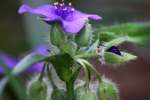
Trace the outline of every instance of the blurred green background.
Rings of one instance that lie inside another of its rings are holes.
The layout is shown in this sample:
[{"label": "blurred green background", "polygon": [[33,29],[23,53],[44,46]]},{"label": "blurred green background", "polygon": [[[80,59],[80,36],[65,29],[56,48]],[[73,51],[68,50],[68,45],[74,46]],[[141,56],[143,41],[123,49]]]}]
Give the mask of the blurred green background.
[{"label": "blurred green background", "polygon": [[[17,57],[23,54],[28,51],[34,46],[44,43],[47,43],[49,28],[47,24],[43,22],[38,20],[36,16],[32,15],[20,15],[17,13],[19,6],[23,3],[27,3],[33,6],[36,6],[50,2],[50,0],[1,0],[0,7],[0,51],[3,51],[15,57]],[[141,47],[131,44],[123,44],[124,48],[130,52],[134,52],[133,53],[138,55],[139,59],[135,61],[126,64],[110,67],[109,65],[103,66],[98,66],[100,65],[98,61],[97,60],[93,60],[93,62],[97,68],[102,73],[106,76],[110,78],[117,83],[120,88],[120,94],[121,100],[150,100],[150,77],[149,79],[150,73],[150,50],[149,48]],[[100,22],[94,22],[94,26],[101,25],[99,26],[105,25],[109,25],[127,22],[149,22],[150,20],[150,1],[148,0],[72,0],[76,6],[76,8],[88,13],[95,13],[101,15],[104,19]]]}]

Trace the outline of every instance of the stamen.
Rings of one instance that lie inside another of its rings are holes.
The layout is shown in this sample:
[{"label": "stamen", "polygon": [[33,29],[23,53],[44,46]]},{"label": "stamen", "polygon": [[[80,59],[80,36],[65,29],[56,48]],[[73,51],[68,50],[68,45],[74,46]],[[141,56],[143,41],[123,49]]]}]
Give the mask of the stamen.
[{"label": "stamen", "polygon": [[55,2],[54,5],[56,6],[60,3],[57,2]]},{"label": "stamen", "polygon": [[67,18],[68,20],[68,16],[72,15],[75,10],[72,6],[71,2],[67,5],[66,6],[64,2],[58,3],[57,1],[54,5],[56,10],[56,14],[62,18],[65,19]]},{"label": "stamen", "polygon": [[72,4],[73,3],[69,2],[69,6],[72,6]]}]

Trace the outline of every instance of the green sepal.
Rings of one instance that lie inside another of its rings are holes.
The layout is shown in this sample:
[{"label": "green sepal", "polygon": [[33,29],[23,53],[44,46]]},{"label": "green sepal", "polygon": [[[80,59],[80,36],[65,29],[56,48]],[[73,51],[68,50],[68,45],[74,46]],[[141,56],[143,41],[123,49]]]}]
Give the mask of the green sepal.
[{"label": "green sepal", "polygon": [[81,58],[91,58],[98,57],[98,53],[97,55],[96,50],[99,44],[99,40],[97,40],[87,48],[80,48],[80,51],[79,49],[75,57],[76,59]]},{"label": "green sepal", "polygon": [[78,46],[83,47],[87,46],[91,43],[93,36],[92,34],[93,32],[91,24],[90,25],[88,21],[87,21],[84,28],[79,32],[75,38],[76,42],[78,45]]},{"label": "green sepal", "polygon": [[62,89],[54,88],[51,95],[52,100],[66,100],[66,92]]},{"label": "green sepal", "polygon": [[54,67],[60,79],[66,82],[70,80],[73,73],[72,74],[73,70],[72,72],[72,67],[74,63],[74,61],[72,57],[68,54],[64,53],[66,54],[62,54],[56,55],[50,58],[50,61]]},{"label": "green sepal", "polygon": [[28,93],[30,100],[45,100],[47,95],[47,88],[46,84],[42,81],[36,80],[37,81],[33,82],[29,88]]},{"label": "green sepal", "polygon": [[108,49],[113,46],[118,46],[123,43],[127,41],[128,39],[128,37],[126,36],[121,36],[123,37],[119,37],[108,42],[103,45],[107,48],[105,49]]},{"label": "green sepal", "polygon": [[99,100],[110,100],[108,99],[113,100],[119,100],[119,91],[117,87],[114,83],[107,79],[103,78],[101,79],[103,80],[101,80],[97,89],[97,93],[98,97]]},{"label": "green sepal", "polygon": [[65,35],[64,31],[60,28],[59,24],[55,23],[54,23],[52,27],[51,25],[50,39],[51,44],[56,45],[54,46],[59,46],[63,44],[65,41]]},{"label": "green sepal", "polygon": [[110,52],[105,52],[104,55],[105,62],[111,64],[121,64],[127,62],[131,60],[134,60],[138,57],[134,55],[126,52],[121,52],[121,56]]}]

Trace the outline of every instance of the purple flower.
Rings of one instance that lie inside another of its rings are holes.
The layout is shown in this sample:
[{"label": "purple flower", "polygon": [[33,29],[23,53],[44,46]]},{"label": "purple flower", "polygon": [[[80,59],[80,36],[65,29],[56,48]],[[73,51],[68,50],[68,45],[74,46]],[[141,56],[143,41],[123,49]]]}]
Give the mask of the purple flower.
[{"label": "purple flower", "polygon": [[[18,61],[9,55],[5,53],[0,52],[0,56],[1,62],[2,60],[5,65],[6,63],[6,66],[10,69],[12,69],[16,64],[17,62]],[[2,65],[0,63],[0,74],[4,74],[4,69]]]},{"label": "purple flower", "polygon": [[66,5],[63,4],[65,3],[54,3],[54,5],[45,5],[34,8],[33,8],[28,5],[24,4],[20,7],[19,12],[20,14],[27,13],[36,14],[42,16],[44,21],[48,22],[52,22],[56,21],[61,22],[61,24],[63,28],[64,31],[68,33],[75,34],[77,33],[84,27],[86,20],[91,19],[95,20],[99,20],[103,18],[99,16],[94,14],[86,14],[74,9],[74,7],[70,5],[72,4]]},{"label": "purple flower", "polygon": [[[9,55],[5,53],[0,52],[0,58],[9,69],[13,69],[15,66],[19,61],[20,60],[16,60],[18,59],[12,57]],[[39,62],[41,63],[34,64],[27,69],[26,72],[27,73],[36,73],[41,72],[42,68],[44,64],[44,62]],[[32,49],[31,52],[34,52],[38,54],[45,55],[45,56],[48,55],[48,50],[47,52],[48,46],[44,45],[39,45],[41,46],[38,46]],[[5,73],[2,65],[0,63],[0,74],[4,74]]]}]

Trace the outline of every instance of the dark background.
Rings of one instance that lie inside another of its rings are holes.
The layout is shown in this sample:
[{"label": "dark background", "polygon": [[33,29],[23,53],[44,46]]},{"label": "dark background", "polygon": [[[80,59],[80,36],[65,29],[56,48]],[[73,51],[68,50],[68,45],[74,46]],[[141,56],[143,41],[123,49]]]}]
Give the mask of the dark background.
[{"label": "dark background", "polygon": [[[48,28],[44,29],[41,27],[47,27],[45,23],[41,22],[37,22],[39,21],[34,17],[36,16],[31,16],[27,17],[27,16],[23,17],[17,13],[18,8],[21,4],[22,3],[26,2],[34,6],[47,2],[49,1],[44,0],[26,0],[22,1],[8,0],[1,0],[0,7],[0,51],[3,51],[15,57],[17,57],[28,51],[31,47],[40,44],[42,39],[42,43],[46,43],[45,42],[44,38],[43,38],[48,30]],[[111,79],[118,84],[118,85],[120,89],[120,94],[121,100],[150,100],[150,53],[150,49],[145,47],[140,47],[136,45],[130,44],[124,44],[123,47],[125,51],[128,51],[139,56],[138,60],[129,62],[122,65],[116,65],[118,66],[113,65],[113,67],[109,65],[101,66],[97,60],[93,60],[93,62],[97,67],[97,69],[107,77]],[[148,0],[79,0],[77,1],[73,0],[77,3],[75,3],[76,7],[77,8],[85,12],[92,13],[96,13],[102,16],[103,16],[103,21],[94,23],[95,25],[99,24],[100,25],[108,25],[126,22],[132,21],[133,22],[148,22],[150,19],[150,1]]]}]

